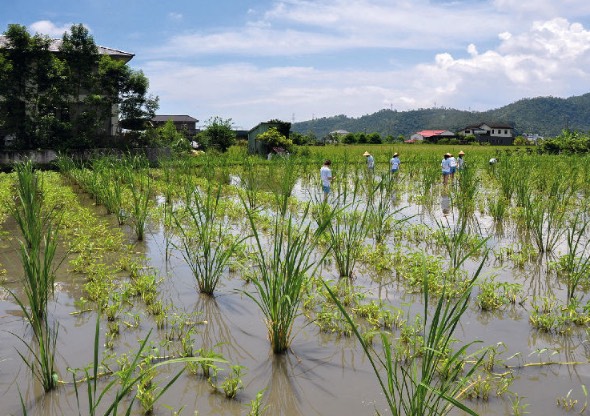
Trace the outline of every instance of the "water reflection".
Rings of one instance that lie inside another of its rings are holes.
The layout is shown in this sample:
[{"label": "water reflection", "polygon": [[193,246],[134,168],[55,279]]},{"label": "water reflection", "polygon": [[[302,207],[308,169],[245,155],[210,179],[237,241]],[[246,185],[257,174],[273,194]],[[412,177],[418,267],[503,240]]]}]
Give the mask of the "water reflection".
[{"label": "water reflection", "polygon": [[201,341],[201,348],[208,350],[215,349],[222,346],[224,350],[224,357],[234,362],[244,362],[247,358],[252,359],[252,355],[248,350],[248,346],[242,341],[241,343],[235,336],[235,331],[232,331],[231,326],[226,317],[219,306],[216,298],[201,294],[193,312],[199,318],[207,323],[203,326],[198,328]]},{"label": "water reflection", "polygon": [[451,203],[450,196],[447,194],[441,194],[441,198],[440,202],[442,211],[445,216],[449,214],[450,214]]},{"label": "water reflection", "polygon": [[300,396],[300,390],[295,383],[296,377],[293,376],[293,365],[291,362],[292,357],[288,355],[274,355],[271,360],[272,362],[272,368],[270,380],[266,388],[266,395],[265,402],[269,407],[269,413],[275,415],[283,415],[296,416],[303,415],[299,402]]}]

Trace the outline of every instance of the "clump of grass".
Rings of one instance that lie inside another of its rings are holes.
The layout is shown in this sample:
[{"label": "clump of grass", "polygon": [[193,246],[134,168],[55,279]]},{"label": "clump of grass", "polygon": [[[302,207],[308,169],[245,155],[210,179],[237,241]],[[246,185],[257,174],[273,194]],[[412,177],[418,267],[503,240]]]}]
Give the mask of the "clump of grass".
[{"label": "clump of grass", "polygon": [[212,295],[225,269],[228,265],[234,253],[244,239],[229,238],[223,219],[219,217],[218,212],[221,195],[221,186],[214,187],[209,181],[202,193],[197,190],[193,194],[192,201],[188,201],[185,209],[188,214],[187,222],[188,228],[183,222],[179,215],[173,215],[176,225],[181,234],[182,254],[194,275],[201,293]]},{"label": "clump of grass", "polygon": [[149,203],[152,192],[151,179],[148,169],[148,163],[147,159],[140,157],[135,157],[130,163],[126,170],[126,182],[131,192],[131,197],[130,217],[137,239],[141,242],[144,238],[146,225],[149,213]]},{"label": "clump of grass", "polygon": [[11,210],[21,232],[24,241],[20,241],[20,256],[24,274],[24,281],[23,286],[26,299],[20,299],[15,293],[11,292],[13,297],[32,327],[34,343],[32,346],[22,338],[17,336],[25,345],[32,358],[28,358],[18,350],[19,355],[31,370],[34,377],[38,378],[42,384],[45,391],[53,390],[57,385],[57,375],[54,364],[59,323],[50,324],[47,316],[48,300],[54,294],[55,267],[54,262],[58,241],[58,221],[52,210],[48,211],[44,209],[42,189],[39,180],[33,169],[32,163],[29,161],[16,166],[17,183],[16,188],[17,196]]},{"label": "clump of grass", "polygon": [[274,353],[284,353],[291,343],[293,322],[299,313],[298,309],[302,298],[302,291],[308,278],[307,275],[314,265],[320,265],[326,254],[312,260],[311,256],[330,218],[327,218],[316,230],[312,230],[308,215],[310,208],[308,204],[299,218],[275,216],[273,229],[271,231],[270,244],[266,245],[256,224],[255,213],[249,209],[247,203],[242,201],[250,222],[256,248],[254,262],[257,267],[257,275],[251,280],[256,290],[256,294],[245,292],[260,308],[265,317],[270,341]]}]

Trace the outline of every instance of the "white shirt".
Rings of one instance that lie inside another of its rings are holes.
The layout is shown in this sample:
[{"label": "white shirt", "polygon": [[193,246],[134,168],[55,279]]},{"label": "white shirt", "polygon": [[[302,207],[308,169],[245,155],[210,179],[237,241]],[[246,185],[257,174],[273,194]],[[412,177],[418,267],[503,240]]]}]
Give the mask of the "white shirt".
[{"label": "white shirt", "polygon": [[368,155],[367,158],[367,165],[369,169],[373,169],[374,167],[374,157],[372,155]]},{"label": "white shirt", "polygon": [[457,162],[455,158],[451,156],[448,160],[450,161],[450,167],[455,167],[457,166]]},{"label": "white shirt", "polygon": [[444,173],[450,173],[451,169],[450,162],[450,158],[446,158],[448,159],[443,159],[441,163],[442,171]]},{"label": "white shirt", "polygon": [[396,170],[398,169],[400,165],[400,160],[397,156],[390,159],[391,170]]},{"label": "white shirt", "polygon": [[332,177],[331,169],[327,166],[325,165],[321,167],[320,171],[320,175],[323,187],[324,186],[330,186],[330,184]]}]

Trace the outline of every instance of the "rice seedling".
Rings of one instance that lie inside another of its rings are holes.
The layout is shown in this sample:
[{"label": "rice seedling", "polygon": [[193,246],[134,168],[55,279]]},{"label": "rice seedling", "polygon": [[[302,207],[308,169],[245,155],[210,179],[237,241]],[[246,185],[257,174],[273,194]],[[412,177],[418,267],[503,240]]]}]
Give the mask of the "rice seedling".
[{"label": "rice seedling", "polygon": [[481,249],[485,247],[487,240],[482,238],[472,240],[467,232],[467,221],[461,221],[456,228],[447,230],[441,222],[437,221],[437,225],[439,232],[437,235],[439,235],[443,246],[450,260],[451,270],[456,271],[459,269],[459,265],[465,260],[464,254],[466,253],[473,255],[480,253]]},{"label": "rice seedling", "polygon": [[147,160],[139,157],[135,157],[128,168],[125,171],[126,179],[131,195],[130,219],[138,240],[142,241],[144,237],[146,224],[149,213],[149,203],[152,192],[151,185],[151,178],[147,166]]},{"label": "rice seedling", "polygon": [[401,212],[403,208],[392,210],[393,203],[390,186],[390,181],[386,178],[381,178],[372,190],[369,199],[371,202],[368,208],[367,226],[374,239],[376,245],[382,245],[389,234],[393,232],[394,228],[404,222],[412,217],[407,217],[400,220],[394,220],[395,215]]},{"label": "rice seedling", "polygon": [[252,281],[257,293],[243,292],[255,302],[264,315],[271,345],[274,353],[284,353],[291,343],[293,323],[299,312],[303,289],[309,273],[315,264],[316,268],[321,264],[327,252],[312,260],[312,255],[320,237],[331,219],[327,217],[314,232],[308,217],[310,206],[309,202],[300,217],[295,219],[290,213],[286,218],[277,215],[274,219],[274,225],[268,248],[264,242],[257,226],[255,213],[249,209],[246,202],[242,201],[249,220],[256,248],[255,262],[258,274]]},{"label": "rice seedling", "polygon": [[280,216],[285,216],[289,205],[289,199],[292,195],[293,189],[298,179],[297,167],[293,158],[290,157],[286,158],[280,158],[278,162],[269,164],[269,181],[272,185],[277,210]]},{"label": "rice seedling", "polygon": [[248,203],[249,209],[254,210],[258,208],[261,203],[259,193],[261,190],[261,185],[260,172],[257,168],[257,165],[253,162],[256,160],[252,157],[248,157],[244,159],[241,171],[239,175],[241,187],[244,189],[245,199]]},{"label": "rice seedling", "polygon": [[57,375],[54,364],[59,323],[50,324],[48,317],[48,304],[50,297],[54,292],[55,270],[56,266],[54,262],[57,246],[59,220],[50,209],[48,213],[44,208],[42,189],[38,177],[33,170],[33,164],[29,161],[16,166],[17,185],[16,186],[17,197],[10,209],[21,232],[24,241],[20,241],[20,248],[19,252],[24,273],[24,281],[23,286],[26,299],[20,299],[14,292],[10,292],[15,301],[22,311],[25,318],[32,325],[34,342],[32,346],[21,337],[17,336],[25,345],[32,358],[28,358],[18,350],[20,356],[32,372],[33,376],[41,382],[45,391],[53,390],[57,384]]},{"label": "rice seedling", "polygon": [[504,219],[507,213],[507,209],[509,208],[509,201],[502,196],[494,195],[490,195],[487,199],[487,205],[489,214],[495,221],[500,222]]},{"label": "rice seedling", "polygon": [[183,257],[191,270],[201,293],[212,295],[224,271],[228,265],[234,253],[246,237],[242,238],[229,237],[225,223],[219,217],[218,211],[221,195],[221,186],[214,187],[210,181],[203,192],[195,191],[192,197],[192,203],[186,205],[185,209],[188,214],[186,221],[188,228],[178,214],[174,214],[174,220],[181,235],[181,248]]},{"label": "rice seedling", "polygon": [[539,196],[527,200],[525,208],[525,220],[526,227],[538,249],[540,253],[546,253],[552,251],[565,231],[563,227],[565,220],[565,210],[562,209],[564,201],[554,198],[547,198],[543,196]]},{"label": "rice seedling", "polygon": [[585,211],[577,211],[566,229],[566,234],[567,252],[562,263],[562,269],[566,274],[566,283],[567,289],[566,298],[568,303],[574,298],[579,285],[587,276],[590,269],[590,255],[587,254],[587,249],[590,244],[589,240],[583,241],[590,223],[590,219]]},{"label": "rice seedling", "polygon": [[354,269],[362,249],[362,245],[369,232],[369,210],[363,205],[359,195],[360,191],[360,182],[357,176],[353,181],[351,193],[346,186],[341,189],[335,200],[334,207],[324,203],[319,204],[319,209],[314,216],[318,225],[323,228],[324,223],[328,225],[326,231],[339,276],[352,278]]},{"label": "rice seedling", "polygon": [[42,320],[32,317],[29,311],[21,304],[19,304],[24,314],[26,319],[30,321],[33,329],[33,344],[29,343],[21,337],[13,333],[24,345],[29,354],[16,350],[23,361],[31,371],[33,376],[40,382],[45,392],[51,391],[57,387],[59,379],[55,364],[55,357],[57,350],[56,345],[58,337],[59,327],[58,321],[50,325],[48,317]]},{"label": "rice seedling", "polygon": [[477,177],[475,169],[463,169],[458,176],[458,190],[456,198],[458,202],[459,211],[462,217],[464,217],[471,213],[475,210],[475,205],[478,189],[479,191],[479,178]]},{"label": "rice seedling", "polygon": [[[482,364],[485,353],[476,358],[471,367],[466,370],[463,357],[473,342],[465,344],[455,352],[450,352],[455,330],[467,308],[472,288],[484,264],[483,260],[471,279],[467,288],[454,298],[449,298],[442,293],[435,306],[434,313],[430,313],[428,284],[424,284],[424,320],[421,328],[424,335],[424,345],[420,349],[420,357],[410,356],[403,365],[397,352],[393,352],[391,342],[385,334],[381,334],[383,355],[379,355],[365,340],[352,319],[331,289],[324,283],[330,295],[347,320],[370,362],[392,414],[397,415],[447,415],[454,406],[472,415],[477,414],[459,401],[463,394],[467,381]],[[471,253],[460,259],[455,267],[459,267]]]}]

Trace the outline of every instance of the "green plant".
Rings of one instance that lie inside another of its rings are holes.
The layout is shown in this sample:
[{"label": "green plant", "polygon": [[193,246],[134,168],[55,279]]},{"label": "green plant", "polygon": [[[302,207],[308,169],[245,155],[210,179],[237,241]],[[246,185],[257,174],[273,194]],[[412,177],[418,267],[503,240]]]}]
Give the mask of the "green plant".
[{"label": "green plant", "polygon": [[[86,382],[86,392],[88,400],[88,409],[84,414],[91,416],[99,414],[106,416],[117,416],[119,407],[124,400],[128,404],[123,414],[130,415],[135,399],[141,399],[138,395],[143,394],[144,405],[151,409],[160,398],[178,379],[184,370],[184,368],[177,373],[156,393],[154,385],[149,385],[155,375],[154,371],[161,366],[182,363],[198,363],[215,361],[220,362],[226,362],[222,359],[197,357],[185,357],[177,359],[169,359],[153,364],[151,356],[147,352],[148,341],[151,331],[141,342],[131,361],[126,355],[120,359],[120,369],[112,379],[105,384],[101,384],[101,390],[99,390],[99,379],[112,374],[111,370],[104,370],[100,364],[99,354],[100,334],[100,322],[97,315],[93,348],[93,361],[90,367],[83,369],[84,377],[80,379],[76,379],[77,369],[70,369],[72,376],[78,409],[81,410],[79,385]],[[134,393],[134,387],[140,383],[138,390]],[[130,393],[132,398],[127,400]],[[103,400],[109,402],[103,404]]]},{"label": "green plant", "polygon": [[149,207],[150,197],[152,192],[151,179],[147,166],[148,162],[145,158],[135,157],[125,171],[126,177],[126,182],[131,192],[131,199],[130,218],[138,240],[142,241],[144,237],[146,223],[149,213]]},{"label": "green plant", "polygon": [[275,216],[270,245],[263,243],[262,236],[256,224],[255,213],[250,210],[246,202],[242,201],[250,223],[256,246],[255,260],[258,276],[251,281],[257,291],[256,295],[244,292],[249,297],[256,303],[264,315],[273,352],[282,353],[289,347],[292,335],[291,330],[301,302],[302,290],[307,279],[307,274],[315,264],[317,269],[328,252],[312,261],[311,257],[320,237],[327,225],[329,218],[314,231],[308,218],[310,207],[309,202],[300,217],[296,219],[289,215],[285,218],[279,216]]},{"label": "green plant", "polygon": [[[470,368],[465,371],[464,355],[473,342],[464,345],[455,352],[451,352],[452,337],[462,316],[467,308],[472,287],[482,269],[484,262],[482,261],[466,289],[455,298],[449,299],[442,293],[437,302],[433,314],[429,309],[429,296],[428,285],[424,283],[424,322],[422,328],[424,335],[424,343],[419,357],[413,356],[405,359],[407,364],[403,364],[392,350],[391,342],[385,334],[381,334],[383,355],[379,355],[365,340],[352,319],[336,296],[324,282],[325,287],[347,320],[370,362],[393,415],[446,415],[454,406],[472,415],[477,414],[459,401],[469,378],[482,363],[485,353],[475,359]],[[458,260],[456,267],[460,266],[471,253]]]},{"label": "green plant", "polygon": [[232,399],[237,395],[238,390],[242,388],[243,384],[241,377],[243,376],[245,367],[238,365],[231,365],[231,375],[226,378],[222,383],[221,386],[224,391],[226,397]]},{"label": "green plant", "polygon": [[574,297],[577,289],[580,284],[587,276],[590,269],[590,255],[586,254],[590,241],[583,239],[590,224],[590,218],[587,217],[587,213],[583,211],[577,211],[570,222],[570,226],[566,228],[566,232],[567,254],[564,256],[565,260],[563,268],[566,274],[567,290],[567,302],[570,302]]},{"label": "green plant", "polygon": [[215,188],[209,181],[202,195],[198,190],[193,193],[192,202],[188,200],[185,208],[188,213],[187,221],[190,226],[185,227],[179,216],[175,214],[174,219],[178,229],[181,233],[182,255],[189,266],[196,280],[201,293],[212,295],[226,267],[229,263],[233,254],[244,239],[232,238],[228,237],[227,229],[223,221],[218,218],[218,212],[221,193],[221,186]]},{"label": "green plant", "polygon": [[267,409],[268,409],[268,406],[263,406],[262,401],[262,400],[264,396],[264,390],[257,392],[256,396],[249,404],[250,409],[248,413],[248,416],[261,416],[265,414]]},{"label": "green plant", "polygon": [[517,395],[519,394],[514,394],[514,398],[511,398],[510,401],[511,401],[512,413],[513,416],[521,416],[525,414],[529,414],[531,412],[526,411],[529,405],[528,403],[521,403],[521,401],[524,397]]},{"label": "green plant", "polygon": [[522,289],[522,284],[503,282],[496,282],[494,276],[485,280],[479,284],[480,291],[476,298],[477,305],[483,310],[489,311],[498,309],[508,304],[515,304],[521,295]]}]

